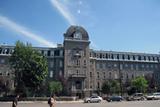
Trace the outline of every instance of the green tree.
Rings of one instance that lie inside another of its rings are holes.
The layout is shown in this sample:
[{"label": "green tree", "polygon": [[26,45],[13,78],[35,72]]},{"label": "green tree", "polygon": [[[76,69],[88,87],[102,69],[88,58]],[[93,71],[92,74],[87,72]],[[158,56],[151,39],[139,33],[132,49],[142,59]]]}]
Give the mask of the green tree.
[{"label": "green tree", "polygon": [[119,93],[120,89],[119,83],[115,80],[109,80],[111,81],[107,81],[102,84],[102,90],[101,90],[103,94],[110,94]]},{"label": "green tree", "polygon": [[5,95],[8,95],[8,91],[9,93],[11,91],[10,80],[9,82],[10,78],[8,78],[0,76],[0,95],[5,92]]},{"label": "green tree", "polygon": [[[46,58],[41,55],[38,51],[33,49],[30,43],[25,45],[25,44],[19,41],[17,41],[15,46],[14,51],[11,56],[10,59],[11,66],[13,67],[15,72],[16,90],[22,92],[24,92],[26,89],[31,91],[35,93],[39,88],[39,87],[42,83],[46,77],[48,72],[48,69],[47,62]],[[33,93],[32,95],[34,95]]]},{"label": "green tree", "polygon": [[48,86],[50,94],[54,94],[52,93],[57,94],[58,94],[63,90],[63,86],[62,86],[61,82],[57,81],[51,81],[50,83],[49,81],[49,86]]},{"label": "green tree", "polygon": [[112,80],[111,83],[111,93],[119,93],[120,91],[120,85],[118,81],[114,80]]},{"label": "green tree", "polygon": [[140,77],[137,77],[131,81],[132,87],[135,87],[137,92],[145,92],[148,86],[147,80],[142,76],[138,76]]},{"label": "green tree", "polygon": [[103,90],[101,90],[103,94],[109,94],[111,91],[111,86],[110,82],[106,81],[102,84],[102,88],[101,89]]}]

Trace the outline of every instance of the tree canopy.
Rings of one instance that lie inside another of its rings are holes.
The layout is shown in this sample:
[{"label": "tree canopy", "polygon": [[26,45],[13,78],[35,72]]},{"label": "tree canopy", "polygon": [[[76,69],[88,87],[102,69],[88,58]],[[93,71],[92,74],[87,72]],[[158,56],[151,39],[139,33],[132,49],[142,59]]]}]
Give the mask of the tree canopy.
[{"label": "tree canopy", "polygon": [[132,80],[131,85],[132,83],[132,86],[136,88],[136,91],[141,92],[145,92],[148,86],[147,80],[142,76],[138,76],[140,77],[136,77],[136,78]]},{"label": "tree canopy", "polygon": [[11,66],[14,68],[15,74],[16,88],[21,90],[22,91],[24,87],[27,88],[32,89],[30,90],[38,89],[38,88],[44,80],[46,78],[48,71],[47,61],[45,57],[38,52],[38,51],[33,49],[30,43],[25,45],[25,44],[19,41],[17,41],[15,46],[14,51],[11,56],[10,59]]},{"label": "tree canopy", "polygon": [[102,84],[102,93],[107,94],[109,94],[111,91],[111,86],[110,82],[106,81]]},{"label": "tree canopy", "polygon": [[61,83],[62,82],[56,81],[51,81],[50,83],[49,81],[49,86],[48,87],[51,94],[54,94],[52,93],[57,94],[58,94],[62,91],[63,87]]},{"label": "tree canopy", "polygon": [[120,91],[120,85],[118,81],[114,80],[109,80],[111,81],[105,81],[102,85],[102,93],[107,94],[119,93]]}]

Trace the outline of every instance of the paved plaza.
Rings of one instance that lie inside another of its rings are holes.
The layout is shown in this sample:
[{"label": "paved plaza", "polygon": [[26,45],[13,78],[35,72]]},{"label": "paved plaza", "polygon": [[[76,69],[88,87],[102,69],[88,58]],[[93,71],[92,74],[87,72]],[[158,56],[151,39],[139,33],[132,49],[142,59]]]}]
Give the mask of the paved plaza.
[{"label": "paved plaza", "polygon": [[[90,103],[74,102],[62,102],[64,103],[57,102],[56,107],[159,107],[160,105],[160,100],[155,100],[157,101],[135,101],[125,102],[127,101],[119,102],[109,102],[111,103],[104,101],[100,103]],[[45,102],[19,102],[18,107],[49,107],[47,103]],[[0,102],[0,107],[11,107],[11,101],[10,103]]]}]

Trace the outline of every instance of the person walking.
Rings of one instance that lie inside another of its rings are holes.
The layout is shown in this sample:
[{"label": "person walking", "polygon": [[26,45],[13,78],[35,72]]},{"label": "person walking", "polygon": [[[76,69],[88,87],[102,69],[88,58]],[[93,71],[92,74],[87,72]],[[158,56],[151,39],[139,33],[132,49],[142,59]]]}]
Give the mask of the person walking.
[{"label": "person walking", "polygon": [[19,95],[17,94],[12,103],[12,107],[17,107],[18,103]]},{"label": "person walking", "polygon": [[51,107],[55,107],[55,99],[54,95],[51,95],[51,96],[48,101],[49,106]]}]

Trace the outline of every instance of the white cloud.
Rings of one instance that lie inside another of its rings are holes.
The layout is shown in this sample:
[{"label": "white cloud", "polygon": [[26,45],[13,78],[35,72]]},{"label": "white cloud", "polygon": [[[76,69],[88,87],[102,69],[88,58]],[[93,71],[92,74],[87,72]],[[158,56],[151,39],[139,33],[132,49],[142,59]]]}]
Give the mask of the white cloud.
[{"label": "white cloud", "polygon": [[91,46],[90,44],[91,49],[101,49],[97,46],[99,45],[96,45],[91,39]]},{"label": "white cloud", "polygon": [[55,7],[61,14],[68,22],[69,24],[74,25],[76,24],[76,21],[74,17],[71,13],[67,7],[68,6],[66,6],[60,2],[58,1],[60,0],[50,0],[51,3],[53,7]]},{"label": "white cloud", "polygon": [[17,33],[22,34],[22,36],[24,36],[36,41],[40,43],[49,47],[55,47],[57,46],[53,43],[46,40],[38,35],[35,34],[31,32],[31,31],[24,27],[20,25],[19,25],[6,17],[5,17],[1,15],[0,16],[0,25],[5,27]]},{"label": "white cloud", "polygon": [[79,1],[79,5],[82,5],[82,1]]},{"label": "white cloud", "polygon": [[81,12],[81,10],[77,10],[77,13],[80,14]]}]

